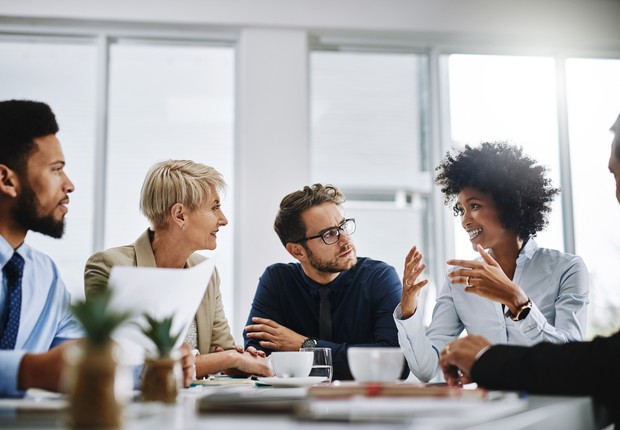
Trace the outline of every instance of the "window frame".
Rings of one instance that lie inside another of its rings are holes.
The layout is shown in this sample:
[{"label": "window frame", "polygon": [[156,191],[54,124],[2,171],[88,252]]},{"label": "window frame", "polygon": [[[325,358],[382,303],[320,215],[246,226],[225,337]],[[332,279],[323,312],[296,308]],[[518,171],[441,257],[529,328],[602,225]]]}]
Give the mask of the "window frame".
[{"label": "window frame", "polygon": [[[572,196],[570,172],[570,163],[565,74],[565,59],[570,58],[599,58],[620,59],[620,46],[615,42],[608,42],[609,49],[570,49],[560,46],[539,46],[534,43],[515,43],[504,37],[495,38],[461,37],[456,34],[428,34],[371,30],[319,30],[298,25],[283,29],[275,27],[247,28],[233,22],[215,25],[154,24],[116,21],[62,20],[43,18],[0,21],[0,39],[11,38],[57,40],[82,40],[97,44],[99,51],[96,121],[97,126],[95,179],[96,189],[93,250],[101,249],[104,235],[102,230],[105,189],[106,129],[108,53],[110,42],[123,38],[142,42],[161,41],[233,46],[237,52],[235,153],[234,169],[244,170],[249,162],[243,159],[245,150],[257,140],[247,137],[257,129],[253,122],[249,133],[246,128],[250,116],[265,117],[265,112],[257,112],[256,86],[261,84],[243,75],[248,64],[253,72],[263,53],[249,54],[248,50],[258,47],[266,51],[275,47],[260,46],[266,40],[273,42],[276,38],[257,41],[256,37],[261,31],[275,33],[283,38],[304,38],[308,43],[298,43],[288,52],[303,53],[308,58],[311,50],[360,50],[421,53],[428,55],[427,105],[429,114],[423,119],[428,146],[429,171],[438,164],[452,146],[450,129],[448,75],[445,59],[451,54],[506,55],[542,56],[555,58],[557,76],[558,124],[560,143],[561,186],[571,198],[563,199],[564,234],[565,250],[574,251],[574,221],[572,217]],[[240,264],[244,272],[236,271],[233,286],[234,314],[229,317],[234,334],[238,336],[247,316],[246,310],[258,277],[266,265],[287,257],[271,230],[263,234],[270,242],[258,239],[263,237],[252,230],[267,217],[261,215],[253,218],[237,216],[237,225],[233,227],[235,264]],[[433,261],[442,262],[450,257],[454,234],[452,213],[443,205],[443,198],[436,186],[430,192],[430,233],[436,245],[426,253]],[[264,192],[264,184],[253,184],[246,173],[235,173],[235,210],[243,212],[242,202],[246,207],[254,203],[252,196]],[[308,110],[307,88],[285,99],[298,101]],[[287,55],[279,66],[285,69],[291,65],[299,69],[300,58]],[[431,277],[441,281],[445,276],[445,266],[436,263]],[[261,202],[271,214],[274,205],[282,196],[269,196]],[[307,75],[299,73],[294,76],[300,88],[307,86]],[[297,186],[307,172],[302,165],[292,182]],[[307,128],[290,133],[301,137],[307,133]],[[253,101],[251,108],[241,107],[248,99]],[[246,235],[250,235],[249,245],[242,241]],[[302,127],[295,116],[294,127]]]}]

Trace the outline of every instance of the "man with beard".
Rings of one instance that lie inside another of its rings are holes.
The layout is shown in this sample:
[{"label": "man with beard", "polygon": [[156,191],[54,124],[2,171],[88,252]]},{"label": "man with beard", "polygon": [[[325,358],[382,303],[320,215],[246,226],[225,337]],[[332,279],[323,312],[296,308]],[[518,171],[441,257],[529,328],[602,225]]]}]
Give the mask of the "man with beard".
[{"label": "man with beard", "polygon": [[[62,237],[69,195],[75,187],[64,171],[65,162],[61,145],[56,135],[59,129],[54,114],[49,106],[41,102],[21,100],[0,101],[0,268],[0,396],[21,396],[28,388],[40,388],[58,392],[64,351],[71,342],[65,341],[83,336],[80,326],[70,313],[70,295],[61,278],[56,266],[49,256],[27,245],[24,241],[28,231],[34,231],[56,238]],[[184,382],[187,387],[193,377],[194,359],[189,346],[185,344],[181,349],[181,360]],[[135,368],[136,386],[139,379],[140,368]]]},{"label": "man with beard", "polygon": [[53,261],[48,256],[24,243],[27,231],[35,231],[56,238],[62,237],[69,195],[75,188],[64,171],[65,161],[60,143],[56,136],[58,129],[55,117],[49,106],[41,102],[11,100],[0,102],[0,266],[2,270],[0,276],[0,396],[16,396],[28,388],[40,388],[57,391],[63,362],[62,353],[68,344],[66,340],[80,337],[82,332],[69,311],[70,296]]},{"label": "man with beard", "polygon": [[[353,379],[347,362],[347,348],[353,346],[398,347],[397,331],[392,316],[393,310],[400,300],[402,286],[394,268],[382,262],[356,256],[355,247],[351,239],[356,227],[354,219],[345,219],[341,205],[345,197],[335,186],[316,184],[284,196],[273,227],[285,248],[299,263],[275,264],[267,268],[259,281],[244,334],[246,348],[251,345],[268,353],[275,351],[296,351],[303,347],[331,347],[333,360],[333,378],[341,380]],[[409,373],[406,367],[402,370],[404,378]]]},{"label": "man with beard", "polygon": [[[610,337],[598,337],[589,342],[571,342],[563,344],[540,343],[531,347],[508,345],[493,345],[484,337],[471,335],[448,343],[441,354],[440,365],[448,384],[453,385],[475,382],[480,386],[490,389],[509,390],[524,390],[534,394],[584,395],[591,396],[606,407],[616,429],[620,428],[620,393],[617,388],[620,378],[620,330]],[[616,134],[612,142],[608,168],[616,183],[616,198],[620,204],[620,114],[610,130]],[[613,271],[608,276],[614,276]]]}]

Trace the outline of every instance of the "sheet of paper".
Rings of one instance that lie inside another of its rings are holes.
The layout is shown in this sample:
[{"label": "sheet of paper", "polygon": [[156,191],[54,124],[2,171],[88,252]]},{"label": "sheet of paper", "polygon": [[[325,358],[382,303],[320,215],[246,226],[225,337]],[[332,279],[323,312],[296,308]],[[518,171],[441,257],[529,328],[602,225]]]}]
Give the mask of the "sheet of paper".
[{"label": "sheet of paper", "polygon": [[181,345],[203,297],[214,270],[214,259],[210,258],[198,265],[185,269],[154,268],[114,266],[111,271],[109,279],[109,286],[113,291],[110,307],[117,311],[130,311],[134,314],[129,323],[125,324],[114,333],[113,338],[119,344],[121,353],[120,360],[123,365],[134,365],[143,363],[145,354],[157,351],[154,345],[140,330],[147,324],[143,314],[147,313],[155,318],[160,319],[174,315],[171,333],[181,332],[176,344],[177,347]]},{"label": "sheet of paper", "polygon": [[355,422],[408,422],[412,424],[409,428],[463,428],[486,422],[522,411],[527,407],[527,400],[521,399],[515,394],[496,400],[471,399],[463,398],[392,398],[382,397],[372,398],[359,396],[346,399],[310,400],[304,406],[296,411],[298,418],[316,420],[341,420]]},{"label": "sheet of paper", "polygon": [[[0,416],[3,415],[1,411],[7,409],[12,409],[26,411],[59,411],[67,408],[69,404],[67,396],[62,394],[39,389],[28,389],[23,398],[0,398]],[[2,425],[0,422],[0,428]]]}]

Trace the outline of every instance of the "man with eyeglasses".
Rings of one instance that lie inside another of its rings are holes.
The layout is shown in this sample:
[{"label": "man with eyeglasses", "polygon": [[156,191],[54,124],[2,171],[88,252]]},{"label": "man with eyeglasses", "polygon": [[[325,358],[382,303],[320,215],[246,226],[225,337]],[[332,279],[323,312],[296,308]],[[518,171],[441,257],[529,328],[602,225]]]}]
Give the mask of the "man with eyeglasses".
[{"label": "man with eyeglasses", "polygon": [[[282,201],[273,227],[285,248],[299,262],[274,264],[266,269],[259,281],[244,334],[246,348],[251,345],[269,354],[273,351],[297,351],[301,347],[326,347],[332,350],[334,379],[345,380],[352,379],[347,360],[347,348],[351,346],[373,346],[398,347],[397,332],[392,316],[393,309],[399,303],[402,286],[394,268],[382,262],[362,257],[358,258],[351,237],[356,228],[355,219],[345,219],[343,212],[344,195],[334,186],[315,184],[285,196]],[[404,366],[403,377],[408,376],[408,369]]]}]

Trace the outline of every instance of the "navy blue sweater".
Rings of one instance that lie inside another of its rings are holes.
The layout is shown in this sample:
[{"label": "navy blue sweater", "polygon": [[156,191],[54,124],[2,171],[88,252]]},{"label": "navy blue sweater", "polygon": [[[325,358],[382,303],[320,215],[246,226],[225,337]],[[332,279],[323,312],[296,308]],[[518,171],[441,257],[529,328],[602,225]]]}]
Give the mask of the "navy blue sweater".
[{"label": "navy blue sweater", "polygon": [[[352,379],[347,360],[347,348],[351,346],[375,346],[398,347],[397,331],[393,318],[394,309],[400,301],[402,286],[394,268],[385,263],[367,258],[358,258],[358,262],[352,269],[340,273],[336,279],[327,285],[332,289],[331,299],[332,319],[332,341],[319,340],[318,347],[331,347],[334,368],[333,379],[345,380]],[[319,339],[319,313],[320,299],[317,288],[323,286],[307,277],[299,263],[279,263],[268,267],[260,278],[253,302],[247,324],[252,324],[252,317],[261,317],[270,319],[306,337]],[[260,347],[257,340],[247,338],[244,331],[245,347],[252,346],[269,354],[271,350]]]}]

